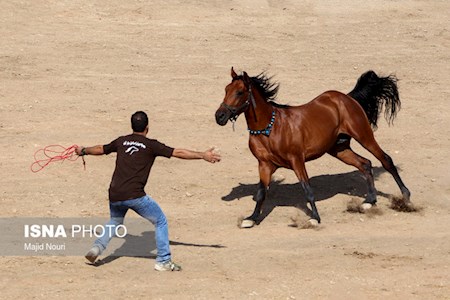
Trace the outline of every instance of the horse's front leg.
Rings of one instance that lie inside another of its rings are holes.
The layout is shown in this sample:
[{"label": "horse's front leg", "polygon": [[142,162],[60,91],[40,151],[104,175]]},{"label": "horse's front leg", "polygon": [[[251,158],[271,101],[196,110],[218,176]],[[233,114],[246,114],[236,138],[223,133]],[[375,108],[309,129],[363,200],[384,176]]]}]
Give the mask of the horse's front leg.
[{"label": "horse's front leg", "polygon": [[306,198],[310,204],[311,208],[311,219],[308,221],[313,225],[318,225],[321,221],[317,208],[315,204],[315,199],[312,188],[310,186],[308,181],[303,181],[301,180],[300,182],[304,190]]},{"label": "horse's front leg", "polygon": [[315,204],[315,198],[312,189],[309,183],[309,178],[306,170],[304,161],[296,160],[292,164],[294,171],[298,178],[304,191],[306,197],[310,205],[311,209],[311,219],[308,221],[314,226],[318,225],[321,221],[317,208]]},{"label": "horse's front leg", "polygon": [[261,213],[263,203],[266,198],[267,191],[270,183],[272,174],[276,171],[276,166],[269,162],[265,162],[259,161],[259,169],[260,179],[254,199],[256,202],[255,208],[252,214],[248,217],[243,220],[240,225],[241,228],[251,228],[257,223]]}]

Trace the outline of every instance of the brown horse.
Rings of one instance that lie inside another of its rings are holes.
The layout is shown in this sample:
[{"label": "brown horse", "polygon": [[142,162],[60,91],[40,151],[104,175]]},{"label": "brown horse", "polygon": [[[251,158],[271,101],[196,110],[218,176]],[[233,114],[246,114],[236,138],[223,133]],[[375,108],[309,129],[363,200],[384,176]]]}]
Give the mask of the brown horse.
[{"label": "brown horse", "polygon": [[244,71],[242,75],[237,75],[232,67],[231,72],[232,82],[226,86],[224,99],[215,115],[217,124],[224,126],[229,120],[234,122],[241,113],[245,114],[249,135],[249,147],[254,156],[258,159],[260,180],[255,196],[256,206],[253,213],[242,222],[241,227],[251,227],[258,221],[272,174],[280,167],[292,169],[300,181],[311,209],[311,223],[316,226],[320,221],[314,196],[305,167],[305,162],[319,158],[326,152],[347,164],[355,166],[365,177],[368,187],[368,193],[361,207],[366,210],[376,203],[376,193],[371,162],[353,151],[349,145],[352,137],[378,159],[386,170],[393,176],[400,189],[406,204],[410,205],[410,192],[401,179],[391,157],[382,150],[374,138],[372,127],[376,128],[379,115],[384,105],[386,119],[390,124],[395,117],[400,105],[395,76],[379,77],[372,71],[365,72],[358,80],[354,89],[347,95],[337,91],[326,91],[308,103],[298,106],[281,105],[274,102],[279,86],[263,73],[251,78]]}]

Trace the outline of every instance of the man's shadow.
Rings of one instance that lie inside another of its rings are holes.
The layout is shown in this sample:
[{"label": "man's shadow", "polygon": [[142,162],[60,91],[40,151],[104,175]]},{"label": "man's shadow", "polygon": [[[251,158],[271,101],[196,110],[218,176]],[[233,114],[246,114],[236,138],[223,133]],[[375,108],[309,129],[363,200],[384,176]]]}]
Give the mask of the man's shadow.
[{"label": "man's shadow", "polygon": [[[345,194],[357,197],[364,198],[367,193],[367,183],[359,171],[355,171],[347,173],[326,175],[321,175],[310,178],[310,182],[316,201],[324,201],[338,194]],[[296,207],[303,211],[307,215],[311,216],[311,210],[307,205],[307,201],[300,183],[290,184],[283,184],[282,181],[272,181],[269,188],[265,201],[263,205],[261,214],[257,223],[261,222],[273,211],[275,207],[286,206]],[[232,189],[229,194],[222,197],[222,201],[233,201],[248,196],[254,196],[256,192],[258,184],[240,184]],[[383,167],[373,167],[373,175],[375,180],[386,171]],[[389,197],[385,193],[377,191],[377,194],[384,197]]]},{"label": "man's shadow", "polygon": [[[122,244],[111,253],[102,259],[96,261],[92,266],[99,266],[110,263],[117,259],[121,257],[135,257],[149,259],[156,259],[156,250],[155,231],[146,231],[138,235],[128,234],[122,238],[118,238],[116,237],[111,240],[110,246],[114,247],[115,240],[119,239],[124,240]],[[170,245],[193,247],[224,248],[226,248],[225,246],[218,244],[203,244],[187,243],[174,241],[170,241]]]}]

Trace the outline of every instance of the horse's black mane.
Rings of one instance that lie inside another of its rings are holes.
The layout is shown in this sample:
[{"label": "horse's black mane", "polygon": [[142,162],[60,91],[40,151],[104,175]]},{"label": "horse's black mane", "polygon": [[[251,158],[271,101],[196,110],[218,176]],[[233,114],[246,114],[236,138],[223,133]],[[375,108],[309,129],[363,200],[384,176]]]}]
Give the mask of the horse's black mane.
[{"label": "horse's black mane", "polygon": [[[258,75],[250,78],[252,83],[254,87],[256,87],[266,101],[267,102],[274,106],[282,108],[291,107],[288,105],[280,104],[276,102],[276,97],[280,86],[278,82],[273,82],[272,79],[274,77],[269,77],[263,72]],[[243,79],[242,74],[234,79],[235,80]]]}]

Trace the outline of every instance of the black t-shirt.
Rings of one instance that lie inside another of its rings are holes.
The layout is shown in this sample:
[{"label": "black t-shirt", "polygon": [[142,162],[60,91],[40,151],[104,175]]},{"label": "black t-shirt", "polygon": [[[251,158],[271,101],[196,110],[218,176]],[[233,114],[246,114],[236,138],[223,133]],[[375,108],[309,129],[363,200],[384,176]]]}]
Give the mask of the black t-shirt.
[{"label": "black t-shirt", "polygon": [[154,139],[149,139],[143,135],[135,134],[131,134],[126,136],[122,136],[116,139],[109,144],[103,146],[104,153],[108,154],[113,152],[117,152],[116,164],[109,190],[109,197],[110,201],[120,201],[138,198],[146,195],[144,188],[147,182],[151,169],[156,157],[161,156],[171,158],[174,149],[165,145]]}]

